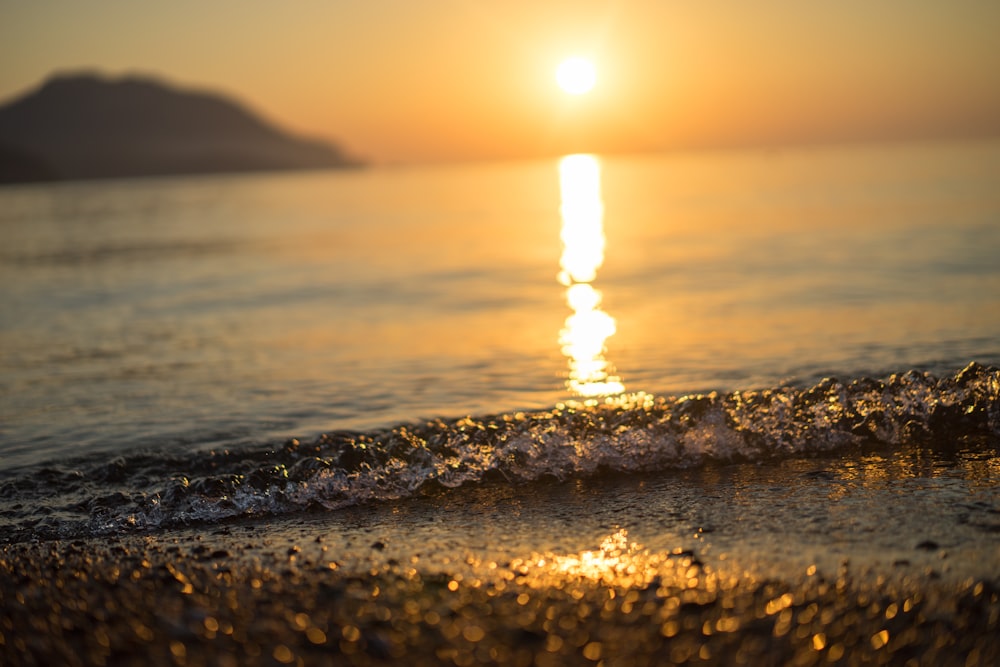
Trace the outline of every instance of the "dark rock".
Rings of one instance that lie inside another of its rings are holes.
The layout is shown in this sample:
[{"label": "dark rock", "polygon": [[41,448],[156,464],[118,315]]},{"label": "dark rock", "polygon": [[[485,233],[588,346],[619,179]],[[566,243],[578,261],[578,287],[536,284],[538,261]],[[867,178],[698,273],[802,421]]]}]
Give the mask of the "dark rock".
[{"label": "dark rock", "polygon": [[183,174],[347,167],[359,164],[333,145],[291,136],[269,124],[240,105],[218,94],[177,89],[152,79],[135,77],[112,79],[88,73],[55,76],[39,88],[0,107],[0,183],[39,180],[108,178]]}]

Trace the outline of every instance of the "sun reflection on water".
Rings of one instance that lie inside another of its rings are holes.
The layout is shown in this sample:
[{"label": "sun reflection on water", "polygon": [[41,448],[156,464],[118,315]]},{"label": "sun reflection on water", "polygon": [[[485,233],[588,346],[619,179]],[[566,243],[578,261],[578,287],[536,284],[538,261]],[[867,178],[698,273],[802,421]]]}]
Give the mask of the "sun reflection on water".
[{"label": "sun reflection on water", "polygon": [[616,332],[615,320],[600,308],[602,295],[592,284],[604,260],[605,238],[603,226],[604,212],[601,190],[599,161],[592,155],[571,155],[563,158],[559,164],[560,178],[563,253],[561,258],[559,280],[566,288],[566,300],[572,312],[566,320],[559,339],[563,354],[569,359],[569,373],[566,385],[573,394],[587,398],[618,395],[624,392],[625,386],[605,357],[607,339]]}]

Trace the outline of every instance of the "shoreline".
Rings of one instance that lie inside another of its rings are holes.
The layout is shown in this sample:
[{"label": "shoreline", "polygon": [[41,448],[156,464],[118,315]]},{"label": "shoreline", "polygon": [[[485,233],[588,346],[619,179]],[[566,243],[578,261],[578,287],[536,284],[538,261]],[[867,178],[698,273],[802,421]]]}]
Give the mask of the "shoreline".
[{"label": "shoreline", "polygon": [[7,664],[279,665],[284,664],[627,664],[996,664],[1000,655],[1000,533],[995,524],[995,456],[975,464],[912,466],[913,456],[888,459],[868,456],[720,466],[651,477],[586,480],[522,486],[487,486],[341,511],[265,518],[106,538],[10,544],[0,547],[0,662]]}]

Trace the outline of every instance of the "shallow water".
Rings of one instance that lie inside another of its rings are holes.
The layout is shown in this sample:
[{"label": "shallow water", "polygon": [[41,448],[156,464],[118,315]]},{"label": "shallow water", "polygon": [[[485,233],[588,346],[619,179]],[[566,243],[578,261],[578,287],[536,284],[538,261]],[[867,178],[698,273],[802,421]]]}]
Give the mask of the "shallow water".
[{"label": "shallow water", "polygon": [[605,158],[596,163],[596,181],[560,186],[559,161],[9,187],[0,190],[0,392],[0,460],[5,468],[94,451],[215,446],[346,428],[370,428],[418,418],[543,408],[572,396],[565,385],[570,368],[560,340],[571,310],[558,277],[572,197],[599,205],[596,235],[605,245],[592,282],[616,331],[603,341],[604,358],[628,390],[662,394],[771,387],[781,382],[811,383],[828,374],[849,378],[914,369],[951,374],[969,362],[1000,363],[1000,144],[885,146]]},{"label": "shallow water", "polygon": [[[995,576],[1000,560],[1000,454],[961,448],[947,453],[923,447],[906,447],[890,452],[847,453],[843,456],[789,459],[769,465],[746,463],[709,466],[665,474],[614,475],[555,484],[488,484],[396,502],[329,512],[304,514],[293,520],[272,523],[268,534],[302,546],[301,556],[323,563],[326,544],[334,548],[325,556],[349,571],[366,572],[391,558],[405,564],[418,555],[422,572],[454,572],[470,565],[468,576],[484,576],[475,566],[490,562],[532,561],[532,576],[540,580],[578,575],[611,581],[624,578],[616,566],[642,568],[642,560],[681,555],[693,556],[717,571],[751,572],[763,578],[796,578],[819,572],[831,578],[847,566],[854,577],[942,578],[959,581]],[[232,537],[215,537],[244,559],[265,558],[269,551],[284,556],[286,546],[275,547],[247,540],[254,523],[232,523]],[[634,557],[601,562],[606,545],[620,546],[624,542]],[[203,529],[175,533],[198,536]]]},{"label": "shallow water", "polygon": [[[950,379],[970,362],[1000,365],[1000,143],[881,145],[761,152],[721,152],[287,174],[158,179],[0,188],[0,465],[5,503],[21,506],[39,489],[26,480],[81,478],[90,496],[69,488],[46,509],[10,510],[13,523],[65,531],[122,525],[182,479],[211,485],[212,452],[233,451],[235,476],[265,469],[261,458],[292,436],[311,444],[321,432],[353,431],[375,447],[387,446],[380,429],[440,416],[445,442],[463,435],[463,414],[479,425],[535,419],[524,439],[550,432],[570,438],[553,406],[625,390],[635,408],[620,426],[635,434],[649,421],[645,402],[696,392],[811,387],[828,375],[850,382],[913,370],[913,387],[925,386],[919,372]],[[814,434],[795,415],[756,428],[771,435],[806,429],[818,451],[859,425],[849,420]],[[995,440],[995,390],[983,389],[978,416],[957,431]],[[937,403],[967,405],[936,385],[923,393],[924,419]],[[908,442],[905,414],[893,423],[882,442]],[[486,440],[476,461],[489,471],[488,455],[510,443]],[[371,479],[381,495],[394,496],[390,477]],[[582,473],[608,463],[599,457],[580,462]],[[266,494],[273,470],[250,486]],[[675,440],[656,441],[655,451],[674,452]],[[982,369],[980,383],[995,384],[995,373]],[[116,504],[124,508],[117,518],[101,514]],[[682,404],[667,398],[659,404],[677,412]],[[422,472],[415,487],[440,475]],[[178,491],[181,509],[195,496]],[[746,457],[750,440],[732,450]]]}]

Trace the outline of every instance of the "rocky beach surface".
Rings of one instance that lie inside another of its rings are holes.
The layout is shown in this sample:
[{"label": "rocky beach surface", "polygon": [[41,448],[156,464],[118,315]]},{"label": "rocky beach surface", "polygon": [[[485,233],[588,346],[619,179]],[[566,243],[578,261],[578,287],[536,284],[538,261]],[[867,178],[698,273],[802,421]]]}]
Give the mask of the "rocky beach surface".
[{"label": "rocky beach surface", "polygon": [[929,456],[918,450],[830,459],[803,459],[768,465],[734,464],[646,477],[625,476],[519,486],[501,485],[442,491],[416,498],[355,508],[107,537],[10,543],[0,550],[0,662],[7,665],[64,665],[499,664],[797,664],[990,665],[1000,660],[1000,515],[996,502],[1000,458],[990,449]]}]

